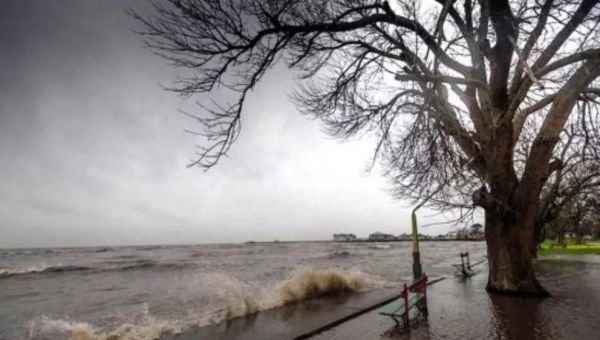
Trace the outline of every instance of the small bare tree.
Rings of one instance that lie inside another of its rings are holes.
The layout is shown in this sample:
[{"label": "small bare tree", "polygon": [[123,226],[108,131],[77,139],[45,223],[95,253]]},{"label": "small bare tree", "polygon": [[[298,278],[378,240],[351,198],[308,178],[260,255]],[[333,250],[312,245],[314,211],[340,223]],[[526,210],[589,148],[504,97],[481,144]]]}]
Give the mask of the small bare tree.
[{"label": "small bare tree", "polygon": [[561,209],[557,217],[547,223],[546,228],[549,228],[549,232],[556,240],[560,244],[565,248],[567,245],[566,235],[570,234],[573,238],[576,244],[582,244],[584,236],[588,236],[593,237],[595,233],[595,228],[598,222],[598,215],[594,208],[595,203],[594,198],[587,195],[575,200],[571,200],[565,203]]},{"label": "small bare tree", "polygon": [[[564,210],[573,210],[573,206],[582,209],[593,210],[593,199],[600,188],[600,129],[594,125],[597,112],[590,115],[590,111],[597,110],[597,106],[589,106],[590,102],[578,103],[577,108],[579,113],[566,128],[561,135],[561,139],[556,147],[555,160],[558,164],[542,191],[534,235],[534,241],[538,244],[544,240],[544,226],[552,222],[562,214],[564,220],[573,225],[577,225],[578,221],[575,217],[580,215],[562,211]],[[565,215],[574,217],[571,222],[564,218]],[[588,123],[593,125],[588,127]]]},{"label": "small bare tree", "polygon": [[[344,138],[362,131],[371,131],[380,137],[374,155],[383,162],[399,196],[416,199],[429,198],[440,207],[464,207],[467,201],[485,210],[485,232],[490,269],[487,287],[489,291],[535,295],[547,294],[538,282],[532,267],[531,256],[544,188],[561,165],[556,152],[567,125],[582,115],[574,106],[584,102],[594,108],[600,90],[596,87],[600,69],[600,36],[597,0],[495,0],[431,1],[423,5],[418,1],[342,0],[171,0],[155,5],[157,13],[153,18],[132,14],[145,25],[143,33],[148,45],[176,66],[192,71],[179,81],[173,90],[188,96],[225,89],[235,95],[234,103],[216,103],[195,116],[205,129],[200,132],[207,140],[193,164],[210,169],[229,149],[240,132],[240,118],[246,98],[270,67],[280,62],[299,72],[301,80],[293,96],[302,112],[321,119],[331,134]],[[586,116],[585,131],[591,132],[599,121],[597,114]]]}]

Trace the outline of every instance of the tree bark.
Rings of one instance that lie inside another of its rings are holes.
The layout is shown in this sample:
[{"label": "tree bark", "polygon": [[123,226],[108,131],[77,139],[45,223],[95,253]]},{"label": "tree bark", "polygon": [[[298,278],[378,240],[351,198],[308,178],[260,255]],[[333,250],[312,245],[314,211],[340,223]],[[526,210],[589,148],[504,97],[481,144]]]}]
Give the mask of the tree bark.
[{"label": "tree bark", "polygon": [[542,240],[540,240],[542,232],[543,226],[543,224],[536,222],[534,229],[533,236],[531,240],[532,242],[530,249],[530,255],[532,259],[538,258],[537,257],[537,253],[540,243],[541,245]]},{"label": "tree bark", "polygon": [[511,221],[493,212],[486,211],[486,223],[485,232],[487,247],[489,270],[488,283],[486,289],[492,293],[514,294],[524,296],[546,297],[550,294],[541,286],[536,277],[532,263],[531,250],[534,231],[533,221]]}]

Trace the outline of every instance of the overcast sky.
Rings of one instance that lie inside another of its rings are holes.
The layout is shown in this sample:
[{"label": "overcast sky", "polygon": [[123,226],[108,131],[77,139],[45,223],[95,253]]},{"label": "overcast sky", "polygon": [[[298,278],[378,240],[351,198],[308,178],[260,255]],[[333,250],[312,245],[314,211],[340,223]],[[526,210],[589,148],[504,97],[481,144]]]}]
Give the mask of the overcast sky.
[{"label": "overcast sky", "polygon": [[[409,232],[409,210],[406,203],[392,200],[386,190],[386,182],[377,172],[365,173],[374,143],[367,138],[343,142],[326,137],[318,123],[300,115],[286,96],[294,85],[293,75],[283,69],[274,69],[250,96],[244,113],[242,134],[225,160],[208,172],[186,166],[194,152],[194,138],[182,131],[195,123],[179,113],[178,108],[193,112],[195,104],[162,90],[158,83],[169,84],[176,74],[163,60],[141,47],[141,39],[131,31],[137,25],[123,10],[145,4],[110,0],[29,1],[5,0],[0,2],[0,196],[0,247],[10,247],[235,242],[251,240],[293,240],[330,239],[333,233],[351,232],[363,237],[374,231],[394,233]],[[420,220],[425,223],[442,218],[423,209]],[[434,234],[448,231],[450,225],[426,228],[423,232]]]}]

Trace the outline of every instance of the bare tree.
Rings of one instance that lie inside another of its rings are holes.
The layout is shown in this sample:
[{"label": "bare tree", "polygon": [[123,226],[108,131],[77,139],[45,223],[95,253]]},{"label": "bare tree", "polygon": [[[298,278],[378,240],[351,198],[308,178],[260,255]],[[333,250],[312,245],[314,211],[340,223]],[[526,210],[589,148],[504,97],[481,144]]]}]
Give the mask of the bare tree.
[{"label": "bare tree", "polygon": [[[235,95],[236,101],[206,106],[196,117],[208,144],[202,146],[194,165],[210,169],[229,150],[240,131],[240,118],[246,98],[270,67],[280,62],[299,72],[300,80],[294,96],[301,112],[322,119],[330,134],[344,138],[366,130],[379,136],[373,159],[382,161],[398,196],[416,199],[428,197],[439,207],[465,207],[466,201],[485,210],[485,232],[489,262],[488,291],[540,296],[548,294],[538,282],[532,267],[531,256],[543,188],[561,165],[554,157],[566,125],[581,114],[573,108],[582,101],[594,108],[599,93],[600,55],[598,0],[495,0],[431,1],[423,5],[418,1],[342,0],[170,0],[156,5],[157,14],[153,17],[134,16],[144,24],[143,34],[149,47],[178,67],[192,71],[175,85],[174,90],[186,96],[226,89]],[[597,109],[586,122],[586,131],[593,130],[598,121]]]},{"label": "bare tree", "polygon": [[566,248],[567,245],[566,235],[569,234],[573,237],[576,244],[581,244],[585,236],[593,237],[597,226],[599,217],[597,212],[594,208],[595,203],[595,198],[590,194],[582,195],[577,199],[572,199],[565,203],[557,217],[547,223],[546,228],[549,228],[549,234],[553,236],[559,244]]},{"label": "bare tree", "polygon": [[[538,244],[544,240],[543,227],[552,222],[562,214],[564,210],[573,210],[574,208],[593,211],[593,199],[600,187],[600,130],[595,126],[587,128],[588,120],[594,126],[596,113],[590,116],[590,110],[598,110],[596,106],[589,107],[589,102],[578,103],[579,114],[575,116],[563,132],[562,138],[557,145],[555,153],[555,161],[558,165],[542,191],[538,216],[534,233],[534,241]],[[565,214],[574,218],[570,223],[575,226],[579,224],[577,216],[587,213],[583,211],[576,214],[567,211]]]}]

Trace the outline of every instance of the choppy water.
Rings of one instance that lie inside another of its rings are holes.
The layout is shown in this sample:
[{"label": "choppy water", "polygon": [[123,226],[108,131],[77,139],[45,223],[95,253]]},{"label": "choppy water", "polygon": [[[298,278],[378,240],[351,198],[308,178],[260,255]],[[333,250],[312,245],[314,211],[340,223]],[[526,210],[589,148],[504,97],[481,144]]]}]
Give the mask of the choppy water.
[{"label": "choppy water", "polygon": [[[410,242],[401,242],[380,244],[368,243],[287,243],[130,247],[0,250],[0,339],[112,339],[153,339],[165,331],[219,322],[225,319],[270,308],[290,302],[338,291],[361,291],[396,285],[409,279],[411,274]],[[474,259],[482,258],[485,252],[485,244],[480,242],[424,242],[421,246],[424,271],[432,277],[452,274],[451,264],[457,262],[458,251],[469,251]]]}]

